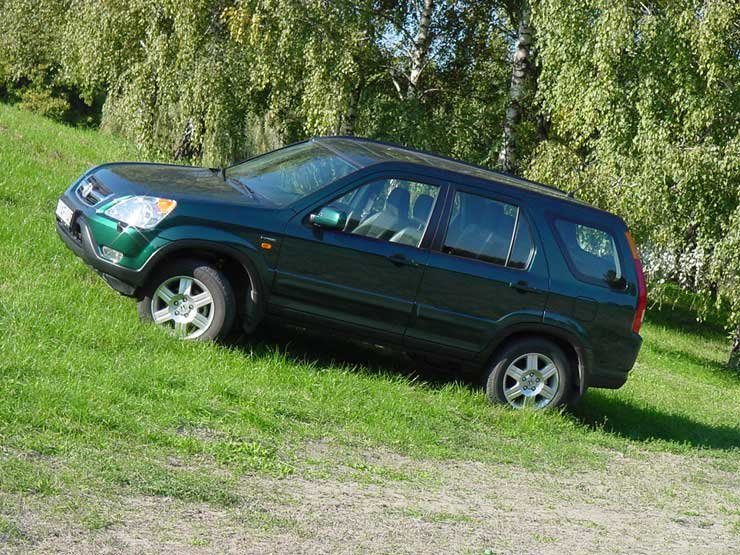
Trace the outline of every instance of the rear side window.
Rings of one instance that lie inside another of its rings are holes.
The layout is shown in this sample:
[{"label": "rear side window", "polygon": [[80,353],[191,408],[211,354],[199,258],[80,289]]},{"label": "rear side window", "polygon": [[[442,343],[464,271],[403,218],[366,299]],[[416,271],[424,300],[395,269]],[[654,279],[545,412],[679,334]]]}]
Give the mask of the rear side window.
[{"label": "rear side window", "polygon": [[520,210],[517,225],[516,233],[508,263],[508,267],[519,269],[526,269],[528,266],[534,252],[533,243],[529,227],[523,215]]},{"label": "rear side window", "polygon": [[620,279],[622,275],[618,253],[613,235],[606,231],[567,220],[556,219],[554,223],[569,265],[579,279],[600,282],[610,282]]},{"label": "rear side window", "polygon": [[524,270],[529,264],[534,249],[528,226],[521,211],[517,206],[473,194],[458,191],[455,196],[450,222],[442,249],[445,253]]}]

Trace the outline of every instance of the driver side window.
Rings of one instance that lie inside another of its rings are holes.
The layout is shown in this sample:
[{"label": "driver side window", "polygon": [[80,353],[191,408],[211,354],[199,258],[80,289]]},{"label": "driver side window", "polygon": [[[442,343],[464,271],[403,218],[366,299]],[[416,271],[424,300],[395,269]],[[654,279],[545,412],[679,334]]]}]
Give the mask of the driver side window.
[{"label": "driver side window", "polygon": [[418,247],[431,216],[434,206],[439,195],[440,187],[413,181],[392,178],[373,181],[358,188],[331,202],[328,207],[347,215],[343,231],[349,233]]}]

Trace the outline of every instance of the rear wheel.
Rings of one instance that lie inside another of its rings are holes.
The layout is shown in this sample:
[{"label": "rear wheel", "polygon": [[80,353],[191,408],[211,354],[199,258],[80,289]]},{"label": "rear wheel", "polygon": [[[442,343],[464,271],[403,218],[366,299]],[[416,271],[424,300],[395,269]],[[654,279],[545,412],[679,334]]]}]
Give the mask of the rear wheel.
[{"label": "rear wheel", "polygon": [[487,397],[493,402],[502,403],[518,409],[523,408],[541,409],[559,406],[567,402],[571,388],[571,369],[567,358],[560,347],[545,339],[534,338],[515,341],[497,354],[486,376],[485,386]]},{"label": "rear wheel", "polygon": [[174,261],[152,278],[145,289],[143,298],[138,303],[138,312],[141,320],[153,322],[178,338],[190,340],[213,340],[225,338],[232,329],[236,312],[233,290],[228,280],[222,272],[202,261],[186,259]]}]

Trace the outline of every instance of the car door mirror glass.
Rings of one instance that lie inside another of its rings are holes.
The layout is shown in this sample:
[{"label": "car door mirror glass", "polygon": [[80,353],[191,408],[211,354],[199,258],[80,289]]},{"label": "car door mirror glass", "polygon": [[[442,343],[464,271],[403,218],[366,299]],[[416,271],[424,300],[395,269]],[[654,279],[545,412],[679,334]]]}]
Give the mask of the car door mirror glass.
[{"label": "car door mirror glass", "polygon": [[328,207],[323,207],[319,212],[310,216],[309,220],[311,224],[317,227],[328,229],[340,230],[344,228],[347,218],[347,213]]}]

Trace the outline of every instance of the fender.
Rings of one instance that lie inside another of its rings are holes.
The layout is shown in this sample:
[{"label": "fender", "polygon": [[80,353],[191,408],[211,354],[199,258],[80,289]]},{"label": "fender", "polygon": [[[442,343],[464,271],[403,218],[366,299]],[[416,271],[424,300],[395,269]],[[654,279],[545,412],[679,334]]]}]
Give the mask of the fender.
[{"label": "fender", "polygon": [[481,359],[484,364],[489,361],[497,349],[510,337],[517,334],[531,334],[550,335],[568,343],[575,350],[578,360],[578,372],[580,393],[583,394],[587,386],[593,362],[593,352],[580,325],[576,322],[564,317],[550,313],[545,313],[544,322],[525,322],[507,326],[501,333],[496,336],[481,354]]},{"label": "fender", "polygon": [[[269,290],[267,284],[271,283],[271,272],[264,258],[255,246],[242,237],[224,231],[197,226],[171,228],[163,231],[160,237],[169,241],[154,253],[140,270],[140,285],[144,284],[153,270],[161,261],[174,254],[184,251],[198,250],[230,258],[237,261],[243,268],[249,276],[252,283],[251,299],[254,312],[248,314],[248,321],[257,323],[263,317],[269,296]],[[205,236],[209,239],[193,238]]]}]

